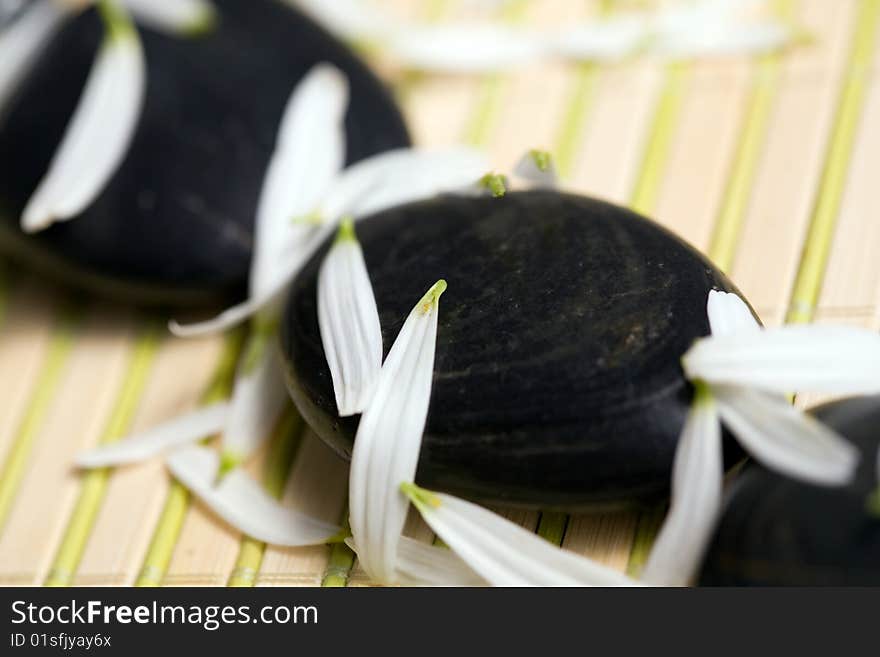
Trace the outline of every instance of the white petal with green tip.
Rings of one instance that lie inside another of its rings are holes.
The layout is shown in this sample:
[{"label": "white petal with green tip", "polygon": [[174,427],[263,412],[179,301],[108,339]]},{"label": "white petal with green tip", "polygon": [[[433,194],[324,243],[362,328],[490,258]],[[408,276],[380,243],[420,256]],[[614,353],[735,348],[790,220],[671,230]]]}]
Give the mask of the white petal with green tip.
[{"label": "white petal with green tip", "polygon": [[523,155],[514,168],[514,174],[530,183],[535,187],[542,188],[555,188],[558,183],[558,177],[552,157],[547,152],[533,149]]},{"label": "white petal with green tip", "polygon": [[880,335],[872,331],[841,326],[805,325],[790,325],[759,331],[740,332],[724,336],[715,336],[697,341],[681,360],[688,378],[704,380],[711,384],[735,385],[782,393],[808,391],[847,394],[870,394],[880,392]]},{"label": "white petal with green tip", "polygon": [[10,99],[33,66],[37,57],[49,43],[64,21],[70,14],[70,10],[57,2],[50,0],[32,0],[26,10],[9,25],[0,31],[0,113],[5,108]]},{"label": "white petal with green tip", "polygon": [[423,490],[411,484],[403,484],[403,488],[417,507],[428,524],[447,545],[475,572],[493,586],[608,586],[637,585],[636,581],[615,570],[556,546],[518,525],[480,506],[452,496]]},{"label": "white petal with green tip", "polygon": [[165,461],[175,478],[206,505],[213,512],[236,529],[253,538],[270,544],[282,546],[299,546],[324,544],[339,533],[340,527],[322,521],[291,508],[283,506],[269,495],[260,485],[239,468],[228,473],[216,484],[220,461],[216,451],[203,447],[190,446],[174,451]]},{"label": "white petal with green tip", "polygon": [[97,55],[80,99],[59,146],[49,165],[49,170],[29,200],[22,217],[22,229],[28,232],[41,230],[58,221],[71,219],[85,209],[101,192],[124,158],[138,122],[145,89],[145,63],[139,38],[126,13],[114,1],[104,0],[98,4],[105,19],[106,35]]},{"label": "white petal with green tip", "polygon": [[228,416],[229,406],[227,402],[220,402],[183,415],[145,431],[106,445],[102,445],[79,454],[74,462],[77,466],[87,468],[100,467],[137,462],[156,456],[169,449],[200,440],[222,431]]},{"label": "white petal with green tip", "polygon": [[793,407],[785,398],[734,386],[712,386],[712,392],[717,401],[719,413],[724,423],[753,457],[767,467],[794,478],[819,485],[836,486],[844,485],[852,479],[859,460],[859,452],[853,445],[817,420]]},{"label": "white petal with green tip", "polygon": [[669,511],[641,575],[641,580],[649,584],[668,586],[686,586],[697,572],[714,530],[720,513],[724,469],[720,425],[715,403],[707,389],[701,388],[688,415],[676,451],[673,473],[671,502]]},{"label": "white petal with green tip", "polygon": [[371,399],[382,363],[383,350],[381,328],[375,300],[361,247],[357,240],[352,221],[343,222],[336,240],[325,258],[319,271],[317,287],[318,321],[323,347],[330,369],[338,412],[341,417],[363,412]]},{"label": "white petal with green tip", "polygon": [[217,12],[212,2],[208,0],[123,0],[123,3],[139,23],[164,32],[183,36],[200,34],[209,30],[217,23]]},{"label": "white petal with green tip", "polygon": [[445,281],[438,281],[413,308],[400,331],[381,369],[372,400],[360,420],[355,439],[351,462],[349,488],[349,517],[353,538],[358,547],[362,565],[371,578],[380,583],[391,583],[397,580],[396,566],[398,546],[410,502],[399,491],[399,483],[412,481],[415,474],[429,404],[433,374],[440,296],[446,288]]}]

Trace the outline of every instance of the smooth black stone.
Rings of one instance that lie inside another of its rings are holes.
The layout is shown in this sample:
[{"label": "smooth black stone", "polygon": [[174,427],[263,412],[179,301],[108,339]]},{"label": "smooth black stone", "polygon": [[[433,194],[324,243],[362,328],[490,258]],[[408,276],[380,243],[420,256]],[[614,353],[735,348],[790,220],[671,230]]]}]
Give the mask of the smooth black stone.
[{"label": "smooth black stone", "polygon": [[[436,279],[445,278],[450,286],[441,299],[433,391],[417,476],[419,484],[481,501],[549,508],[611,506],[652,500],[667,494],[674,451],[692,394],[678,361],[695,339],[710,332],[705,308],[709,289],[734,290],[732,284],[694,249],[658,225],[627,210],[597,200],[549,191],[513,192],[500,199],[447,196],[389,210],[357,223],[379,310],[386,354],[413,305]],[[292,397],[310,426],[342,455],[349,456],[358,419],[337,417],[329,370],[323,353],[316,315],[316,278],[323,250],[306,266],[293,287],[283,322],[282,339]]]},{"label": "smooth black stone", "polygon": [[824,585],[847,586],[880,585],[880,517],[869,514],[866,507],[866,498],[878,485],[876,469],[877,451],[880,446],[880,397],[864,397],[837,401],[814,410],[816,416],[856,445],[863,456],[854,481],[845,487],[833,488],[816,486],[794,480],[757,465],[750,466],[736,481],[726,501],[724,514],[702,569],[700,583],[704,585]]},{"label": "smooth black stone", "polygon": [[348,163],[410,142],[401,116],[382,85],[346,48],[300,14],[276,0],[220,0],[221,23],[213,33],[193,39],[171,37],[141,28],[148,70],[145,107],[131,147],[123,163],[101,195],[81,216],[29,237],[17,228],[21,212],[47,168],[79,97],[103,32],[94,10],[75,19],[52,42],[18,94],[0,126],[0,248],[61,279],[132,301],[188,305],[210,304],[240,298],[244,295],[252,249],[252,233],[258,197],[284,106],[295,84],[318,62],[329,61],[347,73],[351,88],[351,103],[346,122]]}]

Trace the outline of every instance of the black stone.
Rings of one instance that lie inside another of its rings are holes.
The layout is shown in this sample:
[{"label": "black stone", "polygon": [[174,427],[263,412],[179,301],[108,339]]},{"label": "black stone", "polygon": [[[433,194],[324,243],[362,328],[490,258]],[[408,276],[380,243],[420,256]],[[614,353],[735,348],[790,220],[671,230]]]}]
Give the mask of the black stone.
[{"label": "black stone", "polygon": [[[389,210],[357,223],[379,310],[386,354],[411,308],[432,283],[444,277],[450,286],[441,299],[433,391],[417,476],[419,484],[485,502],[560,508],[611,506],[653,500],[667,494],[674,451],[693,391],[680,370],[679,358],[698,337],[709,334],[706,305],[709,289],[734,290],[732,284],[695,250],[663,228],[623,208],[592,199],[549,191],[513,192],[500,199],[447,196]],[[349,456],[357,418],[338,419],[316,318],[316,278],[323,250],[305,268],[293,286],[283,323],[282,340],[292,397],[310,426],[342,455]]]},{"label": "black stone", "polygon": [[215,32],[194,39],[176,38],[141,28],[148,70],[145,107],[131,147],[123,163],[98,199],[73,221],[57,224],[32,237],[17,229],[21,212],[48,166],[82,90],[103,33],[97,14],[90,10],[71,22],[52,42],[14,100],[0,126],[0,248],[66,281],[136,301],[186,305],[211,304],[243,297],[252,250],[252,234],[258,196],[286,101],[297,82],[318,62],[329,61],[346,72],[351,84],[351,103],[346,123],[348,163],[391,148],[409,145],[406,129],[392,99],[380,83],[346,48],[300,14],[276,0],[220,0],[221,21]]},{"label": "black stone", "polygon": [[750,466],[735,482],[726,501],[724,514],[702,569],[699,583],[706,585],[824,585],[846,586],[880,585],[880,518],[867,512],[867,497],[878,485],[876,469],[878,448],[880,444],[880,397],[862,397],[838,401],[815,409],[814,414],[859,448],[862,458],[854,481],[844,487],[833,488],[816,486],[794,480],[757,465]]}]

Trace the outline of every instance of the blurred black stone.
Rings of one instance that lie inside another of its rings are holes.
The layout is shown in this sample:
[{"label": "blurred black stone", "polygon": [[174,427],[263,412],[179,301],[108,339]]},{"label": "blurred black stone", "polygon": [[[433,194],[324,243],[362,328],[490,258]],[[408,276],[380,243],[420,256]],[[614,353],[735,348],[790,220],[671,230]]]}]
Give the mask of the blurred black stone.
[{"label": "blurred black stone", "polygon": [[725,503],[725,512],[702,569],[700,584],[707,585],[794,585],[880,586],[880,518],[867,512],[866,499],[877,486],[877,451],[880,446],[880,397],[862,397],[843,400],[819,407],[814,412],[817,417],[856,445],[861,451],[862,459],[854,481],[843,488],[822,487],[796,481],[757,465],[750,466],[735,482]]},{"label": "blurred black stone", "polygon": [[[481,501],[549,508],[616,506],[655,500],[667,494],[674,451],[692,393],[678,361],[695,339],[709,333],[706,304],[709,289],[734,290],[732,284],[701,255],[665,229],[625,209],[588,198],[548,191],[511,193],[500,199],[447,196],[386,211],[357,223],[379,309],[386,354],[413,305],[436,279],[447,278],[449,288],[441,299],[433,392],[417,477],[420,484]],[[320,340],[316,311],[316,278],[323,250],[304,269],[292,289],[281,332],[291,394],[308,424],[340,453],[348,457],[358,419],[337,417],[329,371]]]},{"label": "blurred black stone", "polygon": [[215,32],[196,38],[175,38],[141,28],[148,69],[145,109],[132,145],[123,163],[99,198],[73,221],[57,224],[37,235],[27,237],[18,228],[21,212],[48,166],[82,90],[103,33],[95,11],[87,11],[64,28],[41,57],[0,124],[0,247],[53,275],[58,279],[137,302],[200,306],[238,299],[244,295],[252,247],[252,233],[258,197],[284,106],[296,83],[318,62],[329,61],[342,69],[350,79],[352,100],[347,119],[348,162],[409,143],[406,129],[392,100],[380,83],[346,48],[301,15],[276,0],[220,0],[221,23]]}]

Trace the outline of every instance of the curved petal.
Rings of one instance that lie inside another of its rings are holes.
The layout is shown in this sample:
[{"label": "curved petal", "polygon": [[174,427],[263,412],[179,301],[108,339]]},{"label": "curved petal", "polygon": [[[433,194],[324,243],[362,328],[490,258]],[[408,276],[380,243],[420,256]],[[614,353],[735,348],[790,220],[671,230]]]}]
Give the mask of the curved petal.
[{"label": "curved petal", "polygon": [[745,449],[762,464],[787,476],[819,485],[836,486],[843,485],[851,481],[859,461],[859,452],[853,445],[817,420],[793,407],[785,399],[756,391],[729,386],[713,386],[712,391],[716,398],[721,418]]},{"label": "curved petal", "polygon": [[197,35],[211,30],[216,24],[218,19],[217,12],[212,2],[208,0],[121,0],[137,21],[142,24],[168,33],[182,35]]},{"label": "curved petal", "polygon": [[257,210],[254,253],[250,275],[250,296],[260,295],[275,284],[284,268],[288,253],[307,241],[315,226],[298,223],[292,219],[314,212],[345,164],[345,133],[344,120],[348,102],[348,83],[344,74],[330,64],[317,64],[298,84],[289,98],[279,125],[276,146],[265,175]]},{"label": "curved petal", "polygon": [[284,0],[305,13],[329,31],[346,40],[372,40],[381,38],[399,29],[401,25],[391,16],[377,8],[375,4],[367,0]]},{"label": "curved petal", "polygon": [[636,585],[635,581],[617,571],[558,547],[518,525],[482,507],[449,495],[425,491],[410,483],[400,487],[407,493],[428,524],[447,545],[473,570],[494,586],[605,586]]},{"label": "curved petal", "polygon": [[409,67],[421,70],[451,72],[482,73],[505,70],[536,61],[547,54],[549,49],[545,39],[537,32],[502,24],[446,24],[440,25],[411,26],[406,30],[397,31],[387,42],[387,48],[396,60]]},{"label": "curved petal", "polygon": [[153,457],[171,448],[200,440],[222,431],[228,416],[229,406],[227,402],[219,402],[178,417],[145,431],[113,443],[96,447],[79,454],[74,462],[77,466],[87,468],[100,467],[137,462]]},{"label": "curved petal", "polygon": [[178,337],[191,337],[219,332],[237,325],[263,310],[280,303],[285,291],[290,283],[335,228],[335,223],[327,222],[309,228],[308,234],[302,242],[290,247],[270,284],[261,292],[236,305],[225,310],[210,320],[183,325],[175,320],[169,321],[169,330]]},{"label": "curved petal", "polygon": [[706,389],[699,389],[686,421],[676,451],[673,475],[671,506],[641,576],[642,581],[655,585],[672,586],[685,586],[691,581],[699,567],[720,515],[723,478],[723,461],[720,424],[715,403]]},{"label": "curved petal", "polygon": [[229,473],[215,486],[219,465],[219,458],[216,452],[205,447],[189,446],[175,451],[167,458],[166,462],[173,476],[217,515],[236,529],[258,540],[281,546],[300,546],[324,544],[339,533],[340,528],[279,504],[240,468]]},{"label": "curved petal", "polygon": [[711,290],[708,295],[707,306],[707,313],[711,328],[711,332],[714,337],[721,337],[757,331],[761,328],[748,306],[737,294],[715,290]]},{"label": "curved petal", "polygon": [[49,0],[32,0],[27,8],[9,25],[4,27],[0,33],[0,112],[4,109],[7,103],[34,64],[37,57],[70,15],[70,10],[60,3]]},{"label": "curved petal", "polygon": [[395,582],[398,545],[405,522],[409,504],[398,488],[400,483],[414,479],[429,403],[433,373],[440,296],[447,285],[441,280],[428,291],[409,314],[381,369],[372,401],[361,418],[356,435],[351,462],[349,492],[349,510],[352,535],[360,550],[361,563],[368,574],[379,583]]},{"label": "curved petal", "polygon": [[880,392],[880,334],[858,328],[815,325],[790,325],[761,331],[739,332],[735,334],[698,340],[684,356],[682,362],[686,375],[692,380],[699,379],[714,384],[744,386],[782,394],[791,392],[808,391],[847,394],[871,394]]},{"label": "curved petal", "polygon": [[71,219],[85,209],[100,193],[124,158],[138,122],[145,90],[145,64],[139,36],[124,11],[114,2],[105,0],[99,4],[105,19],[107,33],[88,78],[82,95],[48,171],[27,204],[22,216],[22,228],[29,233],[43,229],[57,221]]},{"label": "curved petal", "polygon": [[488,160],[484,153],[471,148],[456,147],[443,149],[402,148],[384,152],[361,161],[346,169],[334,187],[333,192],[324,205],[324,213],[331,219],[349,215],[360,218],[387,208],[430,197],[442,192],[452,192],[467,188],[482,176],[489,167]]},{"label": "curved petal", "polygon": [[514,174],[539,188],[555,188],[558,183],[557,172],[552,157],[545,151],[533,149],[525,153],[515,166]]},{"label": "curved petal", "polygon": [[351,220],[343,222],[336,240],[325,258],[319,271],[317,287],[318,321],[324,352],[329,365],[338,412],[341,417],[363,412],[371,399],[382,364],[383,348],[380,321],[372,288],[361,248],[355,234]]}]

